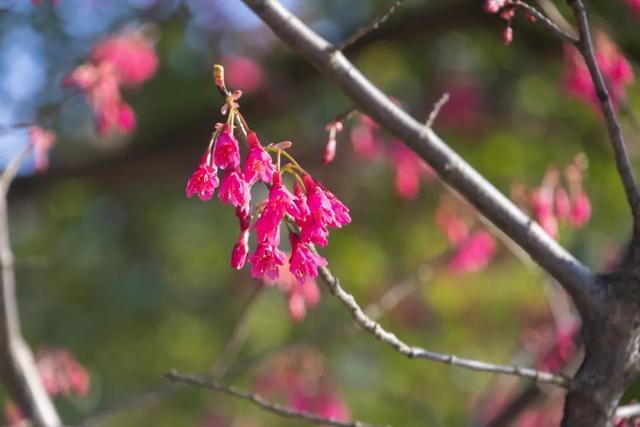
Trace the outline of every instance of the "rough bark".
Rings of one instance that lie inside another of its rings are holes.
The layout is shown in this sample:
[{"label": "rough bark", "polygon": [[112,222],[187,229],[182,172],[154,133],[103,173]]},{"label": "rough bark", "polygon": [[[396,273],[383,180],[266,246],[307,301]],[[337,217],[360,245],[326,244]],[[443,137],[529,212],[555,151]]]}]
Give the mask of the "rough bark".
[{"label": "rough bark", "polygon": [[585,356],[580,368],[576,374],[566,398],[562,427],[591,426],[612,426],[616,409],[622,395],[639,373],[640,349],[640,283],[637,276],[623,267],[622,271],[598,277],[602,292],[599,310],[583,314],[583,327],[582,332],[585,348]]}]

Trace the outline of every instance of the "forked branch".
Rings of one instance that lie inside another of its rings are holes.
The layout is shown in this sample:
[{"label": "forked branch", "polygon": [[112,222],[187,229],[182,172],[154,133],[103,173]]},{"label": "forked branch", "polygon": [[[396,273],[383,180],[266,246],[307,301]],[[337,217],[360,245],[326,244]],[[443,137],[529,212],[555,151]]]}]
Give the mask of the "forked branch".
[{"label": "forked branch", "polygon": [[545,232],[541,227],[525,214],[450,148],[435,133],[413,118],[395,104],[366,78],[359,71],[340,51],[331,52],[331,45],[284,8],[277,0],[243,0],[283,41],[311,62],[343,90],[358,109],[372,117],[381,125],[400,139],[437,171],[441,179],[451,186],[503,232],[517,243],[543,268],[562,284],[571,296],[581,312],[586,312],[598,304],[595,280],[589,269],[577,260]]}]

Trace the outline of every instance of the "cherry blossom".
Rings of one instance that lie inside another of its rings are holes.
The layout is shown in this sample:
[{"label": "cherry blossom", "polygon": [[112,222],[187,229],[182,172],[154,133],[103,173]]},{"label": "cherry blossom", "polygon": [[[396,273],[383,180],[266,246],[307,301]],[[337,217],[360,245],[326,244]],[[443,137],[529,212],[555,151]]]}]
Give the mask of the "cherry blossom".
[{"label": "cherry blossom", "polygon": [[217,169],[210,162],[211,157],[210,154],[205,153],[202,158],[201,162],[193,173],[188,181],[186,189],[186,194],[190,199],[193,195],[197,195],[204,201],[210,200],[219,184],[219,181],[217,175]]},{"label": "cherry blossom", "polygon": [[[626,89],[634,80],[634,75],[631,66],[615,44],[602,32],[595,34],[595,40],[596,60],[609,90],[612,102],[615,106],[626,99]],[[575,47],[565,44],[565,56],[566,70],[563,82],[565,89],[576,98],[588,103],[597,109],[599,104],[594,85],[587,67],[581,55]]]},{"label": "cherry blossom", "polygon": [[122,86],[127,87],[139,86],[153,75],[157,68],[157,58],[151,40],[146,37],[143,32],[135,30],[127,30],[121,34],[97,43],[93,50],[90,61],[76,67],[65,79],[65,86],[70,87],[75,86],[85,92],[89,103],[93,109],[98,133],[104,135],[116,132],[127,134],[132,132],[136,126],[135,111],[123,100],[120,90]]},{"label": "cherry blossom", "polygon": [[468,239],[461,244],[449,262],[449,267],[451,271],[458,273],[475,272],[480,270],[486,266],[495,252],[496,246],[494,238],[487,231],[477,231],[471,235]]},{"label": "cherry blossom", "polygon": [[35,169],[40,172],[46,170],[48,166],[48,158],[47,154],[48,152],[55,142],[57,136],[52,131],[46,130],[38,126],[33,126],[29,128],[29,137],[35,162]]}]

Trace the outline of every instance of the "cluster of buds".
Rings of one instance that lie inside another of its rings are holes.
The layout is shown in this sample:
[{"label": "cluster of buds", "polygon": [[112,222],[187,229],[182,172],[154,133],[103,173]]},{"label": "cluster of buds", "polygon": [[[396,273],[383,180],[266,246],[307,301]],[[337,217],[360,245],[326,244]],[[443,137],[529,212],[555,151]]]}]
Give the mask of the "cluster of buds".
[{"label": "cluster of buds", "polygon": [[[634,74],[631,65],[613,41],[602,32],[596,32],[594,39],[597,63],[601,71],[615,107],[620,102],[626,100],[626,89],[634,80]],[[599,103],[596,93],[595,87],[588,68],[581,54],[574,46],[565,44],[565,53],[566,70],[563,83],[567,91],[576,98],[588,103],[597,109]]]},{"label": "cluster of buds", "polygon": [[[38,352],[35,357],[38,372],[46,392],[52,397],[73,395],[80,397],[84,396],[88,393],[90,385],[90,377],[85,369],[73,356],[68,350],[60,349],[43,349]],[[14,402],[7,402],[4,408],[5,418],[10,426],[18,426],[27,425],[25,418],[20,408]]]},{"label": "cluster of buds", "polygon": [[460,274],[480,271],[488,264],[495,254],[496,248],[495,240],[491,234],[484,230],[473,230],[477,216],[475,212],[470,206],[450,197],[443,197],[435,213],[435,221],[453,248],[453,253],[448,262],[449,271]]},{"label": "cluster of buds", "polygon": [[530,207],[536,220],[551,237],[557,238],[560,223],[564,223],[575,229],[581,228],[589,221],[591,214],[591,203],[583,185],[584,176],[588,163],[586,156],[581,153],[575,157],[574,162],[566,166],[562,174],[554,167],[549,168],[543,178],[541,185],[528,192],[520,186],[514,186],[513,197],[519,204]]},{"label": "cluster of buds", "polygon": [[136,118],[133,109],[123,99],[120,91],[120,87],[134,88],[139,86],[151,77],[157,69],[158,61],[151,38],[147,36],[145,32],[137,29],[129,29],[119,35],[99,42],[94,48],[90,60],[74,69],[65,80],[65,85],[79,87],[86,95],[89,103],[93,109],[98,133],[104,135],[114,132],[131,133],[136,126]]},{"label": "cluster of buds", "polygon": [[[483,6],[484,11],[493,14],[498,14],[507,23],[502,33],[502,40],[505,45],[509,45],[513,40],[513,33],[512,22],[516,13],[516,2],[513,0],[485,0]],[[526,18],[535,23],[535,17],[525,11]]]},{"label": "cluster of buds", "polygon": [[[281,225],[287,220],[291,250],[288,260],[290,273],[302,284],[308,279],[318,277],[318,267],[327,266],[327,261],[315,252],[314,245],[323,247],[328,244],[329,228],[339,228],[350,223],[349,210],[337,197],[311,176],[286,150],[292,145],[288,142],[263,146],[240,112],[238,102],[241,92],[230,93],[225,86],[223,66],[215,65],[214,72],[216,87],[227,97],[221,113],[228,115],[226,122],[217,124],[207,148],[201,158],[199,165],[188,181],[186,192],[188,198],[197,195],[204,201],[211,199],[215,191],[219,186],[218,197],[221,202],[231,204],[239,221],[240,233],[232,252],[231,267],[241,269],[247,260],[251,266],[251,274],[256,278],[276,280],[279,275],[279,267],[284,265],[287,260],[285,253],[279,249]],[[255,210],[251,204],[251,187],[259,181],[269,188],[268,199],[255,203]],[[235,136],[236,130],[241,133],[246,141],[247,153],[242,166],[239,144]],[[257,244],[253,254],[249,257],[249,236],[251,229],[255,232]],[[293,189],[289,191],[283,178],[287,174],[293,178]],[[276,157],[275,164],[272,155]],[[219,172],[224,174],[219,178]]]}]

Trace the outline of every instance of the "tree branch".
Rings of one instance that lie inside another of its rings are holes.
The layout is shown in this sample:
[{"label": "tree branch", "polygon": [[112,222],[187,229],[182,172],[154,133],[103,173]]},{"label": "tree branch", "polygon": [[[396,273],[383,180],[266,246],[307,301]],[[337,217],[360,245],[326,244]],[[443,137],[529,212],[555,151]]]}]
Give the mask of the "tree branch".
[{"label": "tree branch", "polygon": [[402,4],[403,0],[394,0],[383,13],[376,17],[368,24],[362,27],[342,42],[330,48],[331,51],[341,51],[352,45],[371,32],[376,30],[381,25],[395,12],[398,7]]},{"label": "tree branch", "polygon": [[449,93],[444,93],[435,104],[434,104],[425,124],[425,128],[432,128],[435,121],[441,110],[449,100]]},{"label": "tree branch", "polygon": [[434,352],[418,347],[411,346],[402,341],[394,334],[386,330],[379,324],[366,315],[353,296],[344,290],[335,276],[325,267],[320,267],[319,274],[328,287],[330,292],[349,310],[356,324],[382,342],[386,343],[400,353],[409,358],[416,358],[434,361],[476,371],[510,375],[517,376],[533,380],[534,382],[547,383],[565,388],[569,386],[569,381],[566,377],[519,366],[498,365],[476,360],[460,358],[456,356]]},{"label": "tree branch", "polygon": [[243,0],[247,5],[287,44],[306,58],[342,89],[358,108],[370,116],[405,143],[438,172],[440,178],[460,193],[485,216],[526,251],[540,265],[564,286],[581,312],[587,312],[598,304],[596,299],[598,294],[594,277],[590,270],[571,255],[554,240],[536,223],[526,215],[441,140],[433,131],[417,121],[396,105],[383,93],[363,76],[341,52],[329,53],[331,45],[284,8],[277,0]]},{"label": "tree branch", "polygon": [[566,31],[537,9],[524,1],[515,0],[513,4],[529,13],[531,15],[536,18],[536,21],[549,30],[553,34],[562,40],[574,44],[580,42],[577,36]]},{"label": "tree branch", "polygon": [[208,379],[191,375],[183,375],[173,370],[165,375],[169,380],[176,383],[189,384],[209,389],[251,402],[262,409],[282,417],[296,419],[314,423],[339,427],[376,427],[370,424],[357,421],[349,422],[345,422],[318,416],[308,412],[295,410],[269,401],[263,397],[257,394],[245,391],[233,386],[227,386]]},{"label": "tree branch", "polygon": [[27,418],[31,419],[34,425],[41,427],[60,427],[60,420],[52,403],[43,386],[30,349],[22,336],[15,287],[14,256],[10,246],[7,199],[8,190],[21,165],[30,153],[31,148],[28,144],[10,163],[0,177],[0,262],[2,281],[2,286],[0,290],[0,376],[10,395],[16,402]]},{"label": "tree branch", "polygon": [[264,285],[258,285],[253,291],[245,303],[240,312],[231,336],[222,349],[213,364],[211,370],[211,376],[217,380],[223,379],[239,353],[247,338],[249,333],[249,321],[252,307],[254,307],[256,302],[264,289]]},{"label": "tree branch", "polygon": [[634,236],[640,236],[640,193],[626,148],[624,138],[618,118],[595,55],[586,9],[582,0],[567,0],[572,9],[577,22],[579,40],[575,44],[584,59],[594,84],[597,97],[605,120],[610,141],[614,151],[616,167],[624,188],[633,218]]}]

